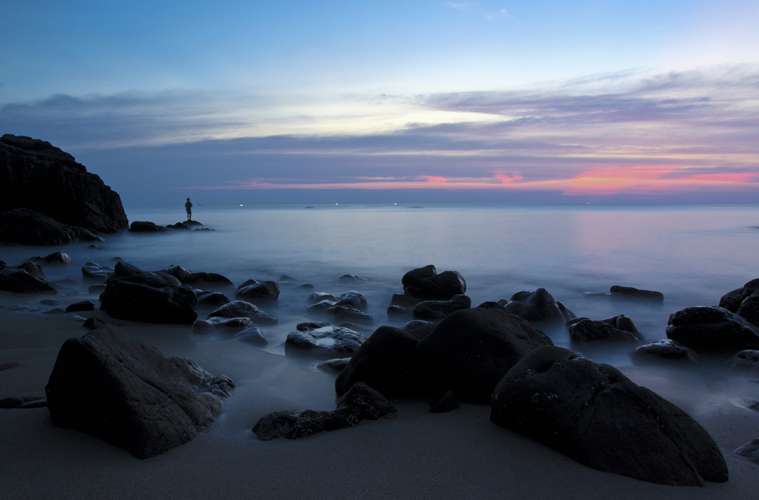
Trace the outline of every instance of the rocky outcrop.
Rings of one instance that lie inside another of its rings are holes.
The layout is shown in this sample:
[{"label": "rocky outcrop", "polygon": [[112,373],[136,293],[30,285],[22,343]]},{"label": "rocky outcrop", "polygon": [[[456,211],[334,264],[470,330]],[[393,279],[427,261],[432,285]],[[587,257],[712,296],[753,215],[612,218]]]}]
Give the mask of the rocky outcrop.
[{"label": "rocky outcrop", "polygon": [[223,305],[218,308],[209,314],[207,318],[221,317],[225,318],[244,317],[248,317],[257,325],[274,325],[278,323],[277,319],[254,305],[248,302],[240,300],[236,300]]},{"label": "rocky outcrop", "polygon": [[43,246],[62,245],[80,241],[103,241],[102,237],[89,229],[67,225],[57,221],[53,217],[23,208],[14,208],[0,212],[0,242]]},{"label": "rocky outcrop", "polygon": [[332,411],[296,410],[271,413],[260,418],[252,430],[260,440],[267,441],[283,437],[290,439],[300,438],[324,431],[331,431],[353,426],[365,419],[375,420],[385,416],[394,415],[397,411],[382,394],[362,383],[358,383],[343,395],[339,401],[336,410]]},{"label": "rocky outcrop", "polygon": [[0,290],[16,293],[25,294],[37,293],[54,294],[58,293],[48,282],[41,278],[35,277],[24,269],[11,267],[2,267],[0,264]]},{"label": "rocky outcrop", "polygon": [[90,332],[82,337],[69,339],[62,346],[46,388],[48,407],[54,423],[60,427],[73,428],[124,449],[140,458],[149,458],[192,440],[204,428],[210,425],[222,410],[222,403],[217,395],[226,395],[235,384],[227,377],[216,377],[203,370],[192,361],[181,358],[167,359],[154,347],[135,340],[129,340],[115,327],[107,325]]},{"label": "rocky outcrop", "polygon": [[537,349],[528,354],[511,369],[496,386],[492,399],[491,420],[498,425],[536,440],[591,468],[654,483],[670,485],[703,485],[703,481],[724,482],[728,480],[728,469],[718,446],[707,432],[685,412],[646,388],[636,385],[614,367],[596,363],[566,349],[552,346]]},{"label": "rocky outcrop", "polygon": [[289,333],[286,338],[285,353],[306,353],[312,355],[335,357],[349,357],[359,349],[366,339],[363,335],[351,329],[332,325],[322,322],[305,322],[297,325],[296,330]]},{"label": "rocky outcrop", "polygon": [[538,326],[543,325],[562,324],[576,317],[575,315],[561,303],[556,301],[550,293],[544,288],[539,288],[533,292],[525,291],[519,292],[513,295],[503,306],[505,310],[522,318]]},{"label": "rocky outcrop", "polygon": [[423,300],[441,300],[446,301],[451,299],[454,295],[465,294],[466,290],[466,283],[463,277],[457,271],[448,271],[438,274],[434,265],[428,265],[426,267],[415,269],[406,273],[402,278],[402,283],[405,294]]},{"label": "rocky outcrop", "polygon": [[263,281],[249,280],[238,286],[236,293],[236,299],[243,300],[254,303],[272,303],[277,302],[280,293],[280,289],[276,282],[270,281]]},{"label": "rocky outcrop", "polygon": [[7,134],[0,138],[0,212],[16,208],[23,208],[49,216],[66,225],[108,233],[127,229],[128,223],[119,195],[106,185],[97,175],[90,173],[70,155],[44,141]]},{"label": "rocky outcrop", "polygon": [[637,329],[632,321],[629,317],[623,315],[619,315],[614,317],[603,320],[594,320],[583,317],[570,320],[567,324],[570,340],[575,343],[594,342],[634,342],[643,340],[643,336]]},{"label": "rocky outcrop", "polygon": [[417,304],[413,310],[413,317],[418,320],[429,321],[438,321],[458,310],[467,309],[471,307],[471,299],[465,295],[456,295],[447,301],[424,301]]},{"label": "rocky outcrop", "polygon": [[113,276],[108,279],[105,291],[100,295],[101,309],[115,318],[156,323],[192,324],[197,318],[195,293],[191,288],[181,284],[177,279],[169,275],[163,275],[144,271],[124,262],[118,262],[115,267]]},{"label": "rocky outcrop", "polygon": [[168,230],[163,226],[158,225],[153,222],[149,221],[133,221],[130,226],[129,229],[130,232],[141,233],[150,233],[165,232]]},{"label": "rocky outcrop", "polygon": [[735,352],[746,349],[759,349],[759,329],[738,315],[720,307],[712,306],[702,306],[700,307],[689,307],[670,315],[666,331],[667,337],[689,347],[697,351],[731,351]]}]

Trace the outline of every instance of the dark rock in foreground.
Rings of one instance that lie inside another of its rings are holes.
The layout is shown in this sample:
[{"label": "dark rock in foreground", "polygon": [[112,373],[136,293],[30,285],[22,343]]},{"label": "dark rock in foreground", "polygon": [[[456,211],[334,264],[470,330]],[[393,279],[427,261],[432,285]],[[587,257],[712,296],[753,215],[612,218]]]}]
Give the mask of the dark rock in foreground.
[{"label": "dark rock in foreground", "polygon": [[450,300],[453,296],[466,293],[466,283],[464,279],[458,272],[452,271],[446,271],[437,275],[436,269],[432,264],[425,267],[416,269],[406,273],[402,278],[402,283],[405,294],[423,300]]},{"label": "dark rock in foreground", "polygon": [[498,425],[536,440],[591,468],[658,484],[702,486],[704,481],[725,482],[728,478],[728,470],[723,456],[711,436],[686,413],[646,388],[638,386],[613,367],[597,363],[565,349],[552,346],[538,349],[528,354],[509,371],[498,384],[493,394],[491,420]]},{"label": "dark rock in foreground", "polygon": [[456,311],[471,308],[471,299],[465,295],[456,295],[447,301],[424,301],[417,304],[413,310],[413,315],[414,319],[426,321],[439,321]]},{"label": "dark rock in foreground", "polygon": [[97,175],[90,173],[70,155],[44,141],[7,134],[0,138],[0,212],[10,209],[24,208],[41,214],[45,214],[66,225],[109,233],[126,229],[128,222],[119,195],[106,186]]},{"label": "dark rock in foreground", "polygon": [[143,271],[129,264],[118,262],[115,267],[114,274],[106,283],[106,289],[100,296],[101,308],[114,318],[157,323],[191,324],[197,319],[196,304],[196,295],[192,289],[179,283],[177,279],[171,276]]},{"label": "dark rock in foreground", "polygon": [[179,358],[173,361],[166,358],[154,347],[135,340],[129,340],[115,327],[107,325],[90,332],[83,337],[69,339],[62,346],[46,388],[48,407],[54,423],[60,427],[73,428],[124,449],[140,458],[149,458],[192,440],[201,430],[211,424],[222,411],[222,401],[210,391],[224,392],[235,385],[231,380],[212,376],[190,361]]},{"label": "dark rock in foreground", "polygon": [[738,351],[746,349],[759,349],[759,330],[740,316],[725,309],[714,306],[702,306],[700,307],[689,307],[670,315],[666,331],[667,337],[696,350],[713,351]]},{"label": "dark rock in foreground", "polygon": [[397,411],[387,400],[383,395],[365,384],[357,383],[346,392],[338,403],[336,410],[332,411],[296,410],[271,413],[260,418],[252,430],[260,440],[267,441],[283,437],[290,439],[296,439],[324,431],[330,431],[353,426],[365,419],[375,420],[384,416],[394,415]]},{"label": "dark rock in foreground", "polygon": [[460,398],[482,403],[488,403],[494,387],[510,368],[527,353],[539,347],[552,344],[551,340],[542,332],[526,321],[500,308],[476,308],[458,311],[445,318],[432,332],[421,340],[414,351],[414,368],[427,390],[438,394],[450,389]]},{"label": "dark rock in foreground", "polygon": [[25,294],[37,293],[54,294],[58,292],[45,280],[33,276],[23,269],[8,267],[0,267],[0,290],[16,293]]}]

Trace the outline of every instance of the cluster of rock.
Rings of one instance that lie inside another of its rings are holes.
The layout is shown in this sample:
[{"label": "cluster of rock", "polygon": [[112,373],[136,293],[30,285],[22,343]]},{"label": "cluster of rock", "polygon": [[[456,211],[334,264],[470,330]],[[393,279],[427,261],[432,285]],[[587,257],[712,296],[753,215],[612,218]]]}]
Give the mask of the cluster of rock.
[{"label": "cluster of rock", "polygon": [[158,233],[165,232],[169,230],[189,230],[196,227],[195,231],[200,229],[195,226],[202,226],[200,222],[192,220],[187,220],[164,226],[159,225],[151,221],[133,221],[129,227],[129,231],[135,233]]},{"label": "cluster of rock", "polygon": [[119,195],[104,184],[98,176],[89,172],[70,155],[44,141],[7,134],[0,138],[0,242],[36,245],[57,245],[80,241],[95,241],[103,239],[98,233],[110,233],[127,229],[128,223]]}]

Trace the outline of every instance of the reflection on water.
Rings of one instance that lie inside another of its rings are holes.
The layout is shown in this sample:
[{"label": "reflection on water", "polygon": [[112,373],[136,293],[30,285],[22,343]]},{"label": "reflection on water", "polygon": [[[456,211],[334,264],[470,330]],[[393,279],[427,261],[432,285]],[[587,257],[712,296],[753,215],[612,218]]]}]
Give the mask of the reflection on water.
[{"label": "reflection on water", "polygon": [[[723,294],[759,276],[759,263],[755,257],[759,234],[759,207],[751,206],[428,206],[417,208],[396,206],[249,207],[195,207],[195,218],[216,231],[173,231],[166,234],[123,234],[112,237],[97,250],[88,249],[86,243],[57,248],[0,247],[0,259],[14,265],[29,257],[63,249],[75,260],[74,268],[46,268],[50,279],[81,279],[80,267],[87,261],[113,266],[115,256],[147,270],[160,270],[176,263],[194,271],[223,273],[237,285],[250,278],[278,281],[283,273],[302,283],[312,283],[317,291],[340,293],[356,288],[369,300],[369,311],[379,324],[389,324],[385,311],[392,294],[401,292],[401,276],[410,269],[433,263],[440,270],[455,269],[465,277],[473,304],[510,297],[515,292],[543,287],[577,314],[600,319],[619,314],[629,315],[648,339],[662,339],[669,314],[686,306],[716,304]],[[282,305],[271,312],[280,318],[280,325],[264,331],[275,351],[297,322],[305,320],[305,292],[283,286]],[[663,307],[614,301],[607,298],[584,298],[584,292],[606,292],[614,284],[661,291],[666,296]],[[183,220],[183,206],[171,211],[164,209],[127,209],[129,220],[148,220],[164,225]],[[566,334],[562,329],[548,332],[559,345],[567,345]],[[0,301],[37,303],[40,299],[3,296]],[[357,275],[366,281],[337,283],[343,274]],[[86,287],[65,293],[86,295]],[[613,357],[617,351],[611,350],[601,356]]]}]

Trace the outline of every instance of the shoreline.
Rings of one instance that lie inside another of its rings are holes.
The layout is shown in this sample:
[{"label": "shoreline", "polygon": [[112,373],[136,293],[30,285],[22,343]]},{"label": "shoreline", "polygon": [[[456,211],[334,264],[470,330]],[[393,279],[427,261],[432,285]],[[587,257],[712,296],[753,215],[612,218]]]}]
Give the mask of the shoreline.
[{"label": "shoreline", "polygon": [[[297,496],[301,498],[542,498],[558,494],[570,498],[590,498],[613,494],[615,498],[754,498],[759,483],[758,466],[731,451],[758,435],[759,413],[740,406],[740,400],[759,399],[759,384],[747,382],[747,375],[726,373],[721,378],[708,371],[672,376],[672,371],[636,366],[620,368],[626,375],[687,411],[714,437],[727,461],[731,478],[724,484],[707,483],[704,488],[661,486],[593,470],[520,435],[500,428],[489,422],[489,406],[463,403],[461,408],[445,414],[428,414],[426,400],[390,399],[399,410],[396,418],[364,422],[354,427],[294,440],[258,441],[250,429],[259,417],[269,412],[299,408],[332,410],[335,402],[334,375],[323,373],[312,364],[228,341],[193,337],[186,327],[112,320],[129,337],[148,341],[168,356],[187,356],[212,373],[231,376],[238,385],[216,423],[192,441],[151,459],[141,460],[120,449],[73,430],[56,428],[46,408],[0,410],[0,425],[7,430],[0,439],[0,450],[6,462],[0,473],[4,498],[123,498],[146,497],[181,498],[277,498]],[[60,346],[68,338],[87,333],[78,320],[64,316],[15,312],[0,309],[0,363],[17,361],[25,364],[0,372],[0,397],[42,395]],[[102,311],[81,314],[104,316]]]}]

